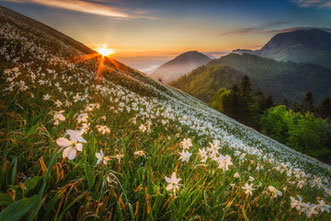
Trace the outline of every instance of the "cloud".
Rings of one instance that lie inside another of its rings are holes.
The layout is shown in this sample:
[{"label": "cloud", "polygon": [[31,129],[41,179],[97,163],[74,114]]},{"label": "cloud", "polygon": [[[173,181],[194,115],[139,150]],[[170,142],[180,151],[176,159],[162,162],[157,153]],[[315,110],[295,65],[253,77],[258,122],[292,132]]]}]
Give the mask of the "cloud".
[{"label": "cloud", "polygon": [[317,27],[289,27],[291,28],[278,29],[265,31],[264,33],[269,33],[273,34],[289,32],[301,30],[318,29],[325,31],[331,32],[331,28]]},{"label": "cloud", "polygon": [[112,6],[104,5],[105,1],[101,0],[94,0],[90,1],[82,0],[3,0],[8,2],[23,3],[29,3],[46,6],[54,8],[58,8],[68,10],[84,13],[97,15],[111,17],[128,19],[126,18],[146,18],[150,19],[155,17],[147,15],[141,11],[136,11],[139,13],[135,13],[134,11],[127,12],[120,8]]},{"label": "cloud", "polygon": [[276,27],[281,25],[288,24],[291,22],[286,22],[279,21],[277,22],[273,22],[251,27],[243,28],[238,29],[226,32],[224,32],[220,33],[220,36],[230,35],[234,35],[251,34],[251,33],[256,34],[274,34],[288,32],[300,30],[317,29],[318,29],[330,32],[331,28],[323,27],[302,27],[302,26],[283,28],[280,29]]},{"label": "cloud", "polygon": [[286,21],[276,21],[274,22],[266,23],[261,25],[244,28],[241,28],[234,30],[220,33],[221,36],[237,34],[241,34],[256,33],[265,33],[269,27],[274,27],[290,23]]},{"label": "cloud", "polygon": [[232,52],[230,51],[211,51],[209,52],[208,52],[203,53],[212,59],[219,58],[228,54]]},{"label": "cloud", "polygon": [[326,8],[331,8],[331,0],[291,0],[292,2],[300,7],[308,8],[309,7]]},{"label": "cloud", "polygon": [[161,65],[152,65],[142,68],[138,68],[138,70],[144,73],[149,74],[150,74],[160,66]]}]

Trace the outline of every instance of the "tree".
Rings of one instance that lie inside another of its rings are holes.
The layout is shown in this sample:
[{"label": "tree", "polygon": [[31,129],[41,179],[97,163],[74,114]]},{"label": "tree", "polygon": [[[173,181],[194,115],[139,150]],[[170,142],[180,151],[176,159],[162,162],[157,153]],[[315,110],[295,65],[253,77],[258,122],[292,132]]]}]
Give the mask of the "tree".
[{"label": "tree", "polygon": [[327,118],[331,119],[331,101],[330,97],[327,97],[323,99],[320,104],[317,108],[317,115],[322,118]]},{"label": "tree", "polygon": [[311,91],[308,91],[305,95],[303,99],[301,104],[301,108],[300,108],[302,113],[306,113],[309,112],[313,113],[314,111],[313,100],[313,96]]},{"label": "tree", "polygon": [[280,106],[274,107],[267,110],[262,116],[260,120],[261,125],[262,129],[261,130],[263,133],[280,142],[285,143],[287,139],[288,135],[287,111],[286,106],[282,105]]},{"label": "tree", "polygon": [[293,111],[298,112],[300,112],[300,110],[301,106],[300,108],[301,105],[296,102],[294,102],[293,109]]},{"label": "tree", "polygon": [[222,111],[224,108],[223,109],[222,96],[221,96],[224,92],[228,91],[224,88],[222,88],[218,90],[215,94],[213,100],[211,104],[212,107],[222,112]]},{"label": "tree", "polygon": [[289,146],[295,149],[299,150],[303,149],[307,151],[315,150],[319,149],[324,146],[323,133],[326,127],[326,122],[320,118],[316,118],[312,113],[308,112],[304,115],[302,115],[296,124],[289,128],[289,133],[288,142]]},{"label": "tree", "polygon": [[254,93],[254,97],[258,100],[260,100],[264,98],[264,94],[260,88],[257,88]]},{"label": "tree", "polygon": [[243,99],[241,95],[237,92],[238,88],[235,84],[233,88],[234,89],[227,90],[224,88],[222,88],[215,94],[214,99],[212,103],[212,107],[229,116],[241,122],[243,122],[245,115],[244,116],[245,109],[248,109],[248,107],[243,107]]},{"label": "tree", "polygon": [[251,83],[249,77],[245,75],[241,80],[240,85],[240,90],[243,97],[246,98],[250,99],[252,94],[252,90],[253,91]]},{"label": "tree", "polygon": [[289,103],[287,99],[285,98],[282,100],[280,105],[284,105],[288,108],[286,109],[289,109]]},{"label": "tree", "polygon": [[266,96],[268,97],[263,98],[262,102],[261,103],[262,109],[265,110],[271,107],[275,106],[275,104],[272,96],[270,95]]},{"label": "tree", "polygon": [[240,90],[237,84],[234,84],[231,89],[232,89],[233,92],[239,94],[240,92]]}]

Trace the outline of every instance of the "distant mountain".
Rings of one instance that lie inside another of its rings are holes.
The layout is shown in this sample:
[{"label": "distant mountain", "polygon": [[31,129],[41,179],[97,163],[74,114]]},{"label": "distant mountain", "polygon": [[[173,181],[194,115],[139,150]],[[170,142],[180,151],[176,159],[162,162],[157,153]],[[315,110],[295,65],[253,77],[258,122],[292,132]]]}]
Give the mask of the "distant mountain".
[{"label": "distant mountain", "polygon": [[167,83],[173,81],[186,74],[190,72],[196,68],[207,63],[212,60],[212,59],[205,55],[197,51],[190,51],[179,55],[172,60],[162,65],[154,71],[151,75],[154,79],[158,80],[161,79],[163,83]]},{"label": "distant mountain", "polygon": [[305,30],[300,30],[291,32],[281,33],[276,35],[263,47],[259,50],[253,51],[245,49],[239,49],[232,51],[235,53],[242,54],[244,53],[253,54],[273,59],[279,61],[291,61],[299,63],[310,63],[322,65],[326,67],[331,68],[331,33],[318,29],[307,29]]},{"label": "distant mountain", "polygon": [[322,66],[313,64],[299,64],[291,62],[281,62],[254,55],[246,54],[241,55],[237,54],[231,54],[222,57],[194,70],[186,76],[183,76],[176,81],[170,83],[171,85],[180,89],[208,103],[212,100],[215,92],[222,87],[229,88],[235,83],[239,82],[241,78],[245,75],[249,76],[254,86],[261,89],[266,94],[271,94],[278,103],[285,98],[291,102],[300,101],[306,92],[310,90],[312,91],[316,101],[319,101],[326,96],[331,96],[331,89],[330,85],[331,79],[331,70]]}]

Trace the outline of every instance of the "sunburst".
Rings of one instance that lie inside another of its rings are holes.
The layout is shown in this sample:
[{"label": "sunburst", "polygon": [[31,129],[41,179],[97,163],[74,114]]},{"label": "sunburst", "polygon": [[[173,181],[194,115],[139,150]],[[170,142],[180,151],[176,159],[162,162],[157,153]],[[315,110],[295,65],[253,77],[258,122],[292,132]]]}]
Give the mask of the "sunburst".
[{"label": "sunburst", "polygon": [[95,49],[97,52],[103,56],[107,56],[106,57],[110,55],[115,53],[115,50],[110,48],[107,48],[107,47],[105,44],[104,47],[99,48]]},{"label": "sunburst", "polygon": [[86,60],[89,60],[94,58],[98,60],[98,67],[96,71],[96,76],[97,78],[101,76],[103,70],[109,70],[110,68],[104,64],[106,60],[105,59],[111,63],[114,67],[118,68],[118,62],[117,62],[113,59],[112,59],[110,55],[114,54],[117,52],[113,49],[109,48],[108,49],[106,45],[102,46],[104,47],[100,47],[93,50],[95,50],[95,53],[82,55],[74,57],[71,60],[70,58],[71,62],[78,63],[82,62]]}]

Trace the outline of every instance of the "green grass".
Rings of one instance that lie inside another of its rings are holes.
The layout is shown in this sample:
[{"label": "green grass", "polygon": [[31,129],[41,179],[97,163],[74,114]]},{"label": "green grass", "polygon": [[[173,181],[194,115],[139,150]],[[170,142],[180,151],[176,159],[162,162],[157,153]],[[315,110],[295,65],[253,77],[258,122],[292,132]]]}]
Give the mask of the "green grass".
[{"label": "green grass", "polygon": [[[142,111],[146,104],[156,105],[152,110],[161,112],[165,109],[152,102],[148,96],[145,103],[138,94],[133,98],[126,98],[128,90],[113,88],[117,91],[125,92],[124,96],[102,95],[92,84],[88,87],[90,103],[100,104],[100,109],[87,110],[89,127],[83,136],[87,142],[74,160],[63,159],[61,150],[55,141],[64,135],[67,129],[77,129],[82,125],[77,123],[77,114],[86,108],[87,102],[78,102],[67,108],[55,107],[54,101],[65,96],[54,87],[37,85],[29,80],[28,75],[23,73],[15,81],[25,80],[29,88],[33,88],[34,99],[30,97],[31,90],[6,92],[2,96],[1,107],[1,190],[3,211],[2,218],[12,206],[24,203],[23,208],[29,206],[26,217],[45,220],[78,219],[132,219],[136,220],[203,219],[227,220],[300,219],[306,217],[290,207],[289,196],[302,195],[305,201],[316,202],[316,197],[323,197],[323,191],[311,188],[307,185],[301,189],[289,184],[287,179],[297,179],[275,170],[275,165],[250,154],[242,159],[234,154],[234,149],[224,142],[219,153],[231,155],[233,164],[227,172],[217,168],[217,163],[210,158],[203,166],[197,153],[199,148],[206,146],[212,141],[212,137],[200,136],[189,127],[180,125],[177,118],[168,120],[167,126],[162,125],[161,120],[165,118],[160,115],[146,118],[139,114],[135,125],[132,120],[138,112],[117,111],[120,102],[125,102],[125,109],[138,99]],[[165,176],[170,177],[174,170],[182,180],[180,188],[175,197],[166,190]],[[192,138],[193,144],[189,151],[193,154],[188,162],[179,161],[180,143],[186,137]],[[85,88],[76,81],[63,84],[59,76],[53,82],[59,82],[64,91],[84,92]],[[253,182],[256,189],[251,196],[247,196],[242,188],[250,176],[256,178]],[[112,156],[106,165],[96,165],[97,159],[94,155],[102,149],[106,156]],[[65,109],[64,115],[66,120],[55,126],[52,111],[57,111]],[[270,185],[283,192],[283,196],[274,199],[266,189]],[[153,122],[150,133],[138,131],[141,124],[146,124],[147,119]],[[107,125],[112,133],[103,135],[97,131],[96,125]],[[46,92],[52,96],[51,101],[46,101],[41,98]],[[140,157],[133,155],[136,150],[143,150],[146,154]],[[324,212],[315,219],[326,219],[330,215]],[[109,97],[120,98],[117,103],[110,102]],[[120,161],[112,157],[118,154],[124,155]],[[233,177],[237,171],[240,175],[239,180]],[[264,169],[260,172],[255,168],[262,165]],[[111,89],[111,84],[104,83],[106,88]],[[107,176],[113,181],[108,183]],[[5,81],[3,72],[1,81]],[[112,106],[116,110],[109,110]]]}]

